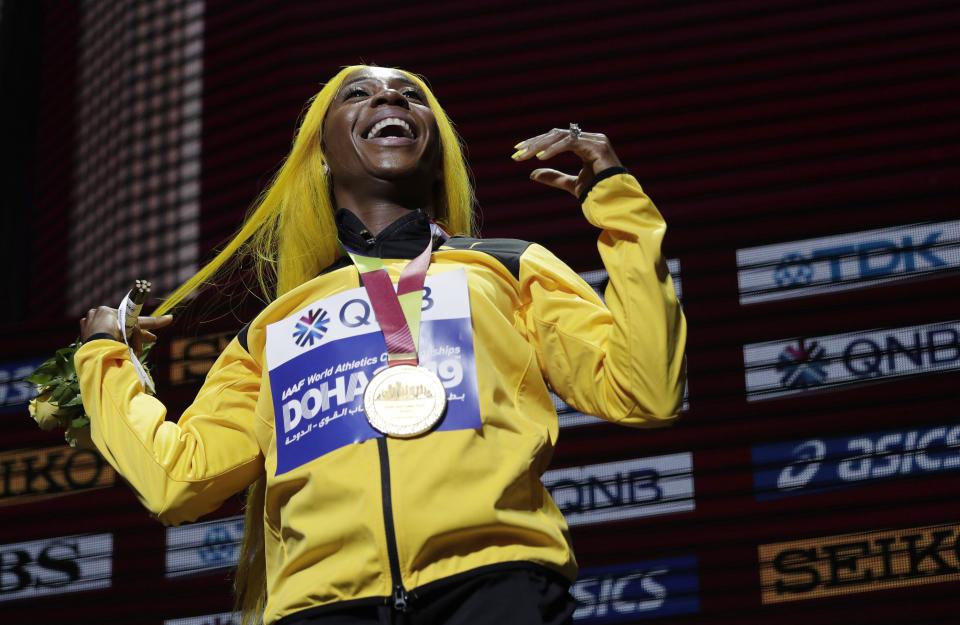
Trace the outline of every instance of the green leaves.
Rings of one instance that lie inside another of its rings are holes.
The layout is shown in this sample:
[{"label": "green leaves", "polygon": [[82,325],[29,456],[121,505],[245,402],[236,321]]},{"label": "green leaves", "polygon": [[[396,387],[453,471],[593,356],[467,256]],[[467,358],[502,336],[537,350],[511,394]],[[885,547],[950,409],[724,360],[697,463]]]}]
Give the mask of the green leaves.
[{"label": "green leaves", "polygon": [[57,364],[56,357],[46,361],[42,364],[29,376],[24,379],[27,381],[39,385],[46,385],[53,379],[58,376],[59,369]]},{"label": "green leaves", "polygon": [[49,402],[59,405],[65,402],[65,399],[69,401],[68,395],[71,389],[69,383],[64,383],[62,382],[52,387],[52,392],[49,398]]},{"label": "green leaves", "polygon": [[76,381],[76,373],[74,368],[73,357],[80,344],[79,339],[67,347],[59,349],[55,352],[54,356],[43,363],[29,376],[24,380],[41,386],[52,387],[58,387],[65,382]]},{"label": "green leaves", "polygon": [[65,403],[60,403],[61,408],[66,408],[76,406],[82,406],[82,399],[78,391],[76,396],[71,399]]},{"label": "green leaves", "polygon": [[[30,412],[39,425],[42,419],[50,419],[51,417],[38,418],[39,404],[50,406],[44,413],[53,415],[64,428],[83,428],[89,426],[90,421],[84,411],[79,384],[74,366],[74,355],[82,344],[79,339],[64,348],[58,349],[52,357],[44,362],[29,376],[23,379],[38,386],[38,397],[31,403]],[[139,359],[146,367],[146,358],[154,343],[148,343],[143,346]],[[49,429],[49,424],[43,429]]]}]

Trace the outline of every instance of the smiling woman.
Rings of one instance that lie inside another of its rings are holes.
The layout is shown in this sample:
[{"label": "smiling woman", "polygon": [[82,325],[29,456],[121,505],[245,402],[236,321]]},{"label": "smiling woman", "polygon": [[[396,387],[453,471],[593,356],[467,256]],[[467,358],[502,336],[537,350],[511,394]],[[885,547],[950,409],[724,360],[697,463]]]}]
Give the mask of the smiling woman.
[{"label": "smiling woman", "polygon": [[179,525],[214,510],[229,496],[249,486],[245,536],[236,582],[247,622],[456,624],[569,623],[576,604],[567,590],[577,571],[565,520],[538,478],[549,465],[559,427],[548,387],[578,410],[633,427],[667,425],[679,412],[684,384],[685,321],[659,248],[666,229],[660,214],[617,158],[606,136],[574,128],[552,130],[515,145],[514,160],[545,159],[570,151],[584,162],[577,174],[537,168],[530,178],[578,197],[587,221],[602,229],[598,246],[610,277],[605,303],[573,271],[544,248],[524,241],[470,237],[473,197],[460,145],[449,121],[422,79],[398,69],[346,67],[317,94],[303,120],[290,154],[234,240],[215,259],[160,306],[163,313],[239,254],[251,253],[270,302],[224,350],[192,405],[173,423],[158,399],[144,394],[109,308],[92,309],[82,324],[83,345],[74,358],[94,442],[106,459],[132,484],[143,503],[165,523]]},{"label": "smiling woman", "polygon": [[438,194],[442,187],[440,151],[437,120],[429,105],[424,91],[405,74],[397,70],[381,68],[365,68],[351,73],[329,105],[324,123],[322,143],[333,181],[333,192],[340,206],[350,207],[375,235],[407,211],[419,208],[431,217],[435,216],[434,205],[441,201]]}]

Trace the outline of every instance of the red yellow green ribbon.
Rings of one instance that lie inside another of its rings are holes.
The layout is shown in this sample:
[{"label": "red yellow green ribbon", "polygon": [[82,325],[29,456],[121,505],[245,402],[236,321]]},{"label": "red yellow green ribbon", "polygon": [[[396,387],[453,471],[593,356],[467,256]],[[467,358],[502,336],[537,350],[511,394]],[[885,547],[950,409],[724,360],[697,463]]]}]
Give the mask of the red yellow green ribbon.
[{"label": "red yellow green ribbon", "polygon": [[344,247],[358,269],[376,318],[384,335],[388,352],[388,365],[393,366],[399,364],[417,364],[420,322],[425,276],[430,263],[432,248],[432,238],[424,250],[402,270],[396,291],[381,258],[362,256]]}]

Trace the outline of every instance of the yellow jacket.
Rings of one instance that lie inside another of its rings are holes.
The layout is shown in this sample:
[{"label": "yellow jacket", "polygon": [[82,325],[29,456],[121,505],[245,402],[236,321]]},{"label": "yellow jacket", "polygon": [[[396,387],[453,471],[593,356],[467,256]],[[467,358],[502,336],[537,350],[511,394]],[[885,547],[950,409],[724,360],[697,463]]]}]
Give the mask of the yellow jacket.
[{"label": "yellow jacket", "polygon": [[[265,363],[265,327],[322,298],[360,285],[355,266],[344,263],[276,299],[223,351],[195,400],[176,423],[167,420],[161,401],[144,393],[122,343],[94,339],[77,351],[75,363],[94,442],[105,457],[133,486],[144,505],[168,525],[194,521],[266,472],[265,538],[268,585],[266,624],[304,610],[344,601],[374,602],[463,573],[532,563],[550,568],[573,581],[577,572],[565,521],[538,478],[550,462],[559,427],[547,385],[577,410],[630,426],[659,426],[679,415],[684,385],[685,322],[660,250],[665,222],[634,178],[618,169],[603,172],[582,205],[588,221],[603,230],[598,245],[610,278],[605,304],[577,274],[541,246],[512,240],[452,238],[434,251],[428,275],[465,267],[469,292],[482,428],[432,432],[413,439],[381,438],[344,446],[277,476],[275,418]],[[384,259],[394,283],[407,259]]]}]

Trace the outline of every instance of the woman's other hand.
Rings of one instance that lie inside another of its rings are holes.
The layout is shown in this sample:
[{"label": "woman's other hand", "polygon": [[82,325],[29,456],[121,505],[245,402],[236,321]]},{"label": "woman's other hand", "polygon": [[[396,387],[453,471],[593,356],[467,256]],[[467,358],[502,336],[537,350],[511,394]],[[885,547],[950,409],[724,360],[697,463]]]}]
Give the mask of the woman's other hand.
[{"label": "woman's other hand", "polygon": [[[104,306],[89,310],[86,316],[80,320],[81,341],[86,342],[91,336],[102,333],[110,334],[117,341],[123,341],[123,337],[118,327],[117,310]],[[169,325],[173,319],[172,314],[159,317],[140,316],[132,338],[131,345],[139,356],[144,343],[155,341],[158,337],[151,331]]]},{"label": "woman's other hand", "polygon": [[602,133],[579,132],[571,125],[570,129],[553,129],[548,132],[523,141],[516,145],[517,151],[512,157],[515,161],[523,161],[535,157],[541,160],[547,160],[563,152],[572,152],[582,160],[583,165],[577,175],[570,175],[554,169],[544,168],[535,169],[530,175],[531,180],[566,191],[579,198],[584,191],[590,188],[596,174],[611,167],[622,166],[608,138]]}]

